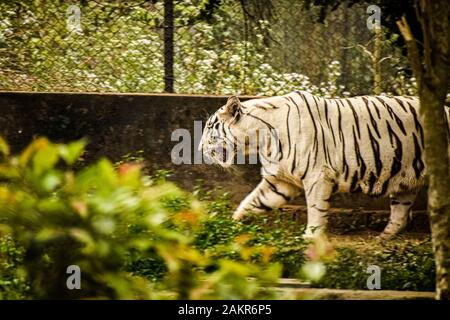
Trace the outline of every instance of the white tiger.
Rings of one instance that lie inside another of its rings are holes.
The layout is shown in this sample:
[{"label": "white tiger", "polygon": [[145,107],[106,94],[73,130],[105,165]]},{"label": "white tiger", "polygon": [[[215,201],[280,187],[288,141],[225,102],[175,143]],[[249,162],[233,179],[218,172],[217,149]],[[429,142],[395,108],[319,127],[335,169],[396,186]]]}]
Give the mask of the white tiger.
[{"label": "white tiger", "polygon": [[[229,98],[226,104],[208,119],[198,148],[216,163],[224,167],[229,165],[223,152],[217,151],[227,144],[236,146],[228,150],[235,156],[240,147],[248,154],[252,152],[247,139],[241,139],[252,133],[264,130],[277,130],[279,139],[278,164],[275,171],[271,170],[262,171],[262,181],[240,204],[233,215],[233,219],[241,219],[247,212],[261,212],[279,207],[295,197],[304,189],[307,203],[307,222],[305,237],[313,237],[326,231],[327,217],[333,192],[361,192],[373,196],[390,196],[391,217],[381,237],[390,238],[400,232],[405,226],[418,190],[425,184],[424,145],[423,130],[418,117],[419,101],[414,97],[363,96],[339,99],[325,99],[299,90],[283,96],[249,100],[242,103],[234,96]],[[450,108],[446,107],[447,123]]]}]

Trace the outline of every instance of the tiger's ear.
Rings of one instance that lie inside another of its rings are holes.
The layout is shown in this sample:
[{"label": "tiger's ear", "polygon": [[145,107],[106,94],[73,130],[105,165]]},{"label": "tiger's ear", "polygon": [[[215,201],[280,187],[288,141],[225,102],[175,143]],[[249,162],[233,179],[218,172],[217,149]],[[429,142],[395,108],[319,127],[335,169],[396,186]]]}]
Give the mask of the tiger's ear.
[{"label": "tiger's ear", "polygon": [[226,104],[222,107],[220,112],[220,116],[226,120],[231,119],[235,121],[237,121],[242,111],[241,108],[242,106],[240,101],[237,96],[232,96],[230,97],[229,97]]}]

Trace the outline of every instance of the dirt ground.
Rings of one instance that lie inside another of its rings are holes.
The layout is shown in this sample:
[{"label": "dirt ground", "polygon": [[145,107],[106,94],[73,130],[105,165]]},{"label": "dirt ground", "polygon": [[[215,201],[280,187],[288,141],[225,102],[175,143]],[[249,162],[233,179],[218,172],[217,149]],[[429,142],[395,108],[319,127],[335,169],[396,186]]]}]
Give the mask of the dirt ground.
[{"label": "dirt ground", "polygon": [[[370,238],[375,236],[382,232],[388,221],[390,213],[388,210],[366,210],[363,208],[331,208],[329,214],[328,231],[330,235],[338,236],[343,239],[350,237],[351,239],[364,238]],[[416,239],[423,237],[430,233],[429,228],[428,216],[424,210],[413,211],[412,217],[402,235],[403,236]],[[281,210],[292,219],[300,223],[305,224],[307,220],[307,211],[306,206],[300,205],[286,205]]]}]

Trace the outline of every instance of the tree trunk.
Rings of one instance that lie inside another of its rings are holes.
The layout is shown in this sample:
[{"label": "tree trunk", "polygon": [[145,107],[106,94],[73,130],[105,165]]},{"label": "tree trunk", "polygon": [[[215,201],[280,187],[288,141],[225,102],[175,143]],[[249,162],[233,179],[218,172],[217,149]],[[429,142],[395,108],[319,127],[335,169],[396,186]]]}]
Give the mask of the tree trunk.
[{"label": "tree trunk", "polygon": [[448,151],[447,132],[443,105],[445,101],[445,95],[435,91],[441,91],[422,82],[422,88],[420,93],[421,105],[421,119],[425,134],[425,161],[429,178],[428,207],[432,234],[432,238],[436,267],[436,299],[450,299],[450,205],[449,201],[450,189],[448,157]]},{"label": "tree trunk", "polygon": [[449,85],[450,61],[450,36],[449,25],[450,5],[448,0],[421,0],[416,2],[418,18],[421,24],[423,36],[423,55],[420,54],[405,18],[398,22],[399,28],[406,42],[408,49],[408,53],[414,73],[418,81],[420,102],[420,116],[424,131],[425,155],[425,161],[429,179],[428,206],[432,235],[432,239],[436,265],[436,298],[450,300],[450,171],[448,151],[448,126],[445,115],[444,106]]},{"label": "tree trunk", "polygon": [[381,27],[375,27],[374,32],[375,32],[373,60],[372,63],[373,63],[374,81],[374,86],[373,91],[375,95],[377,95],[381,94],[382,89],[381,88],[381,67],[380,62],[381,58],[382,36],[382,32]]}]

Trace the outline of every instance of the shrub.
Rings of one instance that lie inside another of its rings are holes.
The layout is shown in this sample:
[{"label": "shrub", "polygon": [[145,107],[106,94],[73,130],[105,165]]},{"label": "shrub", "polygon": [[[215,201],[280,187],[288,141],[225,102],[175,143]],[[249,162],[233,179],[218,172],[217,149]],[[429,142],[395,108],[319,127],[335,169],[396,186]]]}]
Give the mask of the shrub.
[{"label": "shrub", "polygon": [[195,244],[198,249],[202,250],[215,257],[220,257],[227,256],[230,258],[236,259],[235,249],[229,247],[237,237],[244,235],[248,238],[248,243],[255,247],[261,247],[271,251],[271,260],[281,264],[283,277],[297,277],[301,267],[305,260],[304,251],[308,244],[302,237],[303,231],[303,227],[278,210],[269,213],[256,215],[250,215],[241,222],[232,221],[231,217],[232,213],[231,194],[226,192],[214,199],[211,199],[211,193],[197,187],[196,192],[205,196],[207,207],[208,218],[205,219],[195,236]]},{"label": "shrub", "polygon": [[[11,156],[7,144],[0,138],[0,299],[42,298],[106,298],[115,299],[148,298],[171,299],[251,299],[276,298],[277,294],[268,288],[273,287],[280,276],[314,280],[313,285],[320,287],[366,289],[367,265],[376,264],[382,268],[382,289],[434,290],[434,262],[430,242],[396,241],[375,245],[368,243],[358,247],[339,245],[335,251],[324,240],[309,244],[302,239],[303,227],[280,211],[257,215],[249,215],[242,223],[231,220],[232,206],[229,193],[225,193],[214,199],[210,191],[197,185],[193,194],[185,193],[166,180],[169,171],[161,170],[150,176],[142,175],[142,164],[122,162],[115,165],[104,159],[78,170],[73,169],[84,150],[84,141],[79,141],[68,144],[55,144],[41,138],[34,141],[19,156]],[[66,283],[68,276],[67,267],[75,264],[81,268],[81,290],[68,290]]]},{"label": "shrub", "polygon": [[12,238],[8,237],[0,237],[0,300],[9,300],[14,299],[14,300],[27,298],[29,293],[29,287],[22,271],[20,268],[23,258],[24,253],[22,248],[16,245]]},{"label": "shrub", "polygon": [[381,271],[381,289],[386,290],[398,290],[435,291],[435,267],[433,254],[430,240],[423,241],[398,239],[380,244],[372,245],[369,243],[364,244],[363,247],[341,247],[336,249],[336,259],[326,264],[326,274],[314,285],[322,287],[345,289],[367,289],[367,279],[369,275],[366,268],[370,265],[376,265],[380,267]]},{"label": "shrub", "polygon": [[[252,247],[244,241],[234,241],[233,248],[240,257],[240,263],[223,258],[212,260],[209,255],[196,249],[194,245],[196,231],[204,222],[203,205],[193,197],[185,193],[163,179],[156,181],[142,175],[140,164],[122,163],[117,169],[106,158],[75,173],[72,167],[83,152],[85,142],[79,141],[68,144],[54,144],[42,137],[32,142],[19,156],[10,156],[7,143],[0,139],[0,222],[2,233],[11,237],[19,246],[19,253],[12,266],[0,271],[14,278],[13,270],[22,268],[30,288],[30,296],[34,298],[104,298],[119,299],[142,298],[258,298],[269,297],[270,293],[260,287],[276,282],[280,271],[279,264],[270,264],[268,258],[257,264],[250,258],[264,254],[264,247]],[[68,276],[67,267],[75,264],[81,268],[81,290],[69,290],[66,285]],[[148,274],[159,282],[151,282],[139,275]],[[14,250],[10,242],[6,250]],[[252,277],[255,281],[248,282],[247,277]],[[139,272],[129,273],[133,268]]]}]

